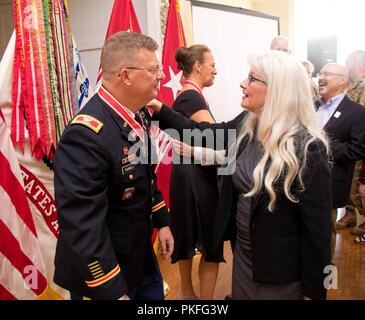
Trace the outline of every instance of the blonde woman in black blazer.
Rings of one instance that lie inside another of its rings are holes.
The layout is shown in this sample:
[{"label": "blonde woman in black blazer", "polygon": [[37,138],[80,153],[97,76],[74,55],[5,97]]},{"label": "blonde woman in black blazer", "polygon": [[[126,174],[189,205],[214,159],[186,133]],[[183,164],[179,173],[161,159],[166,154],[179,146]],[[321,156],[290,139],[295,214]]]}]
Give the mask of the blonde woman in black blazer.
[{"label": "blonde woman in black blazer", "polygon": [[[182,133],[182,129],[224,129],[216,132],[217,145],[224,145],[228,150],[228,129],[237,129],[235,165],[231,175],[223,176],[216,222],[216,243],[227,236],[234,241],[232,292],[234,299],[326,299],[325,277],[330,258],[331,209],[331,178],[328,160],[328,142],[316,117],[306,73],[300,62],[290,55],[275,51],[270,51],[265,53],[253,55],[249,58],[250,72],[247,79],[242,82],[243,95],[241,106],[246,110],[230,122],[217,124],[197,123],[181,118],[169,108],[156,101],[150,103],[158,114],[161,126],[172,127]],[[218,133],[224,131],[224,137],[220,137]]]}]

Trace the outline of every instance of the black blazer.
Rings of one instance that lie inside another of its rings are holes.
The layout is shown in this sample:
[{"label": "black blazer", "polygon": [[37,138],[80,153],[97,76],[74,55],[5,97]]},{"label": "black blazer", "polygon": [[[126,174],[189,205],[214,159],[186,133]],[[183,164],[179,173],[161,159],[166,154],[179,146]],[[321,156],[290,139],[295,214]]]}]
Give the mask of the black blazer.
[{"label": "black blazer", "polygon": [[365,159],[365,108],[358,104],[351,101],[346,95],[324,127],[330,141],[333,160],[332,177],[333,181],[332,196],[333,202],[332,207],[337,209],[346,205],[350,192],[354,167],[356,161]]},{"label": "black blazer", "polygon": [[[324,147],[317,142],[313,142],[309,148],[306,170],[304,174],[304,181],[305,191],[299,194],[299,203],[293,203],[286,198],[283,192],[279,190],[275,211],[271,213],[268,209],[269,197],[265,191],[252,198],[250,227],[251,235],[253,281],[268,283],[286,283],[292,281],[301,281],[303,295],[313,299],[325,299],[326,293],[323,283],[325,278],[324,269],[330,262],[331,208],[331,175],[327,156]],[[223,238],[235,239],[235,219],[237,210],[238,192],[232,182],[232,177],[228,175],[223,177],[217,215],[215,240],[217,245]],[[228,130],[234,128],[238,129],[247,112],[243,112],[235,119],[229,122],[217,124],[197,123],[182,117],[164,105],[159,114],[163,127],[168,125],[181,132],[183,128],[198,128],[202,130],[208,128]],[[243,150],[247,141],[243,141],[240,146],[238,152]],[[298,137],[299,141],[304,137]]]},{"label": "black blazer", "polygon": [[[156,189],[156,177],[152,166],[148,164],[135,163],[128,154],[134,144],[130,139],[131,127],[95,94],[79,114],[93,117],[104,126],[97,132],[82,124],[70,124],[65,130],[56,151],[54,171],[55,197],[58,214],[60,232],[56,248],[54,281],[62,287],[93,299],[116,299],[136,288],[147,274],[155,274],[157,266],[150,238],[153,227],[162,227],[169,224],[170,218],[160,192]],[[150,116],[147,110],[143,110],[146,121]],[[141,153],[136,156],[142,157]]]}]

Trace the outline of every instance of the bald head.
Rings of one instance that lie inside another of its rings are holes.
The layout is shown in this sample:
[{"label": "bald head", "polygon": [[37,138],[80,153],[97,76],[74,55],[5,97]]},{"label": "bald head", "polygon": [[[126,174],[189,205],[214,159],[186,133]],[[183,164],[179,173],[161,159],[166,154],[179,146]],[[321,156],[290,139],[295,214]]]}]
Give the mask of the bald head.
[{"label": "bald head", "polygon": [[320,72],[318,81],[319,87],[319,92],[324,102],[344,92],[348,86],[349,80],[348,69],[343,65],[335,63],[329,63],[324,65]]},{"label": "bald head", "polygon": [[363,77],[365,77],[365,51],[359,50],[353,52],[349,54],[346,60],[346,64],[349,71],[349,76],[351,81],[356,81]]},{"label": "bald head", "polygon": [[291,53],[290,47],[290,43],[288,38],[283,36],[278,36],[274,38],[273,38],[271,42],[271,49],[274,50],[283,51],[289,53]]},{"label": "bald head", "polygon": [[335,63],[327,63],[322,69],[322,70],[327,71],[338,74],[344,77],[348,78],[348,70],[346,66],[341,64]]}]

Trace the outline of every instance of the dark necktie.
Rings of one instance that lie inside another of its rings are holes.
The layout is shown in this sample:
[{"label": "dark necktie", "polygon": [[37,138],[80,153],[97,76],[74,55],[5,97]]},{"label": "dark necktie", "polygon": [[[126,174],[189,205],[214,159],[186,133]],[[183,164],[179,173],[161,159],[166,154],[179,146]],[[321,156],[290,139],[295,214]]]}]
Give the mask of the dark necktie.
[{"label": "dark necktie", "polygon": [[147,129],[144,122],[144,118],[143,120],[141,114],[139,111],[135,113],[135,117],[136,123],[137,121],[146,132],[147,130]]}]

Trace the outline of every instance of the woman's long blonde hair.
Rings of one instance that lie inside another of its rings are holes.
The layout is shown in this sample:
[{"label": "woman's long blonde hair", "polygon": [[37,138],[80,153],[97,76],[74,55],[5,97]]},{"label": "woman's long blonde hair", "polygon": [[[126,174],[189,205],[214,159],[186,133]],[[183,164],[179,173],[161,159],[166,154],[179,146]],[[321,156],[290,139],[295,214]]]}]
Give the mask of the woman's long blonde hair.
[{"label": "woman's long blonde hair", "polygon": [[238,145],[246,135],[251,142],[255,134],[257,140],[263,145],[263,154],[253,172],[253,189],[245,195],[252,196],[260,192],[263,185],[270,198],[268,209],[273,211],[277,197],[278,189],[275,185],[284,190],[285,195],[291,202],[299,202],[292,190],[293,182],[298,178],[300,190],[304,190],[303,177],[303,171],[306,165],[308,146],[315,140],[322,142],[328,153],[329,147],[328,142],[315,113],[307,74],[301,62],[289,54],[277,51],[269,51],[264,53],[249,56],[248,62],[250,66],[260,72],[267,84],[267,91],[264,105],[258,118],[254,113],[250,113],[245,119],[238,137]]}]

